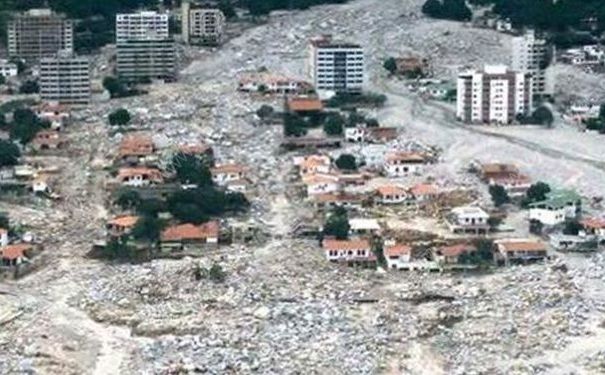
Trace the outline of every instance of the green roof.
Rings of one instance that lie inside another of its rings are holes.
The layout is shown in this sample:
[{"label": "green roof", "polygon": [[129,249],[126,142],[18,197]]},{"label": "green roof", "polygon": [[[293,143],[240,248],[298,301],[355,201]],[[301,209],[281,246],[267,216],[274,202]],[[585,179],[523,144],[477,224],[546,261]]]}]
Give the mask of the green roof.
[{"label": "green roof", "polygon": [[555,209],[560,209],[565,207],[570,204],[575,203],[581,201],[581,196],[576,192],[572,190],[555,190],[547,193],[547,199],[543,201],[537,202],[530,204],[530,207],[542,206],[546,206]]}]

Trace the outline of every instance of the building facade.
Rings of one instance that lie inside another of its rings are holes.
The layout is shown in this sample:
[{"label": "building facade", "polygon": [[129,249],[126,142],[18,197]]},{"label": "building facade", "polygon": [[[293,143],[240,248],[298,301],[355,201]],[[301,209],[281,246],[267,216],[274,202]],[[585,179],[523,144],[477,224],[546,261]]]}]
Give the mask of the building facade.
[{"label": "building facade", "polygon": [[184,41],[189,44],[210,45],[220,45],[223,40],[226,18],[221,10],[214,8],[192,8],[189,1],[183,1],[181,6],[182,16],[182,33]]},{"label": "building facade", "polygon": [[116,14],[116,43],[119,44],[130,40],[153,39],[167,39],[169,36],[169,26],[168,15],[151,11],[143,11],[143,12],[124,14]]},{"label": "building facade", "polygon": [[312,39],[310,44],[309,71],[312,82],[317,90],[332,91],[338,93],[358,93],[362,91],[364,80],[364,69],[365,63],[363,50],[360,45],[351,43],[336,42],[329,36],[324,36]]},{"label": "building facade", "polygon": [[62,50],[73,51],[73,25],[71,21],[66,19],[64,15],[58,14],[53,12],[49,9],[33,9],[18,15],[8,23],[8,55],[12,57],[24,59],[29,62],[38,62],[41,58],[53,56],[58,52]]},{"label": "building facade", "polygon": [[471,70],[459,74],[457,84],[457,119],[469,123],[492,123],[507,124],[512,122],[519,116],[529,116],[533,108],[533,97],[532,82],[530,74],[511,71],[506,66],[496,65],[494,66],[487,66],[482,70]]},{"label": "building facade", "polygon": [[124,80],[134,82],[143,82],[155,79],[170,81],[175,79],[176,73],[176,51],[174,41],[169,37],[168,22],[168,15],[149,11],[130,14],[117,14],[116,19],[117,74]]},{"label": "building facade", "polygon": [[4,77],[10,77],[17,76],[18,74],[18,68],[16,64],[4,59],[0,59],[0,75]]},{"label": "building facade", "polygon": [[512,43],[512,69],[519,72],[530,74],[532,78],[532,87],[534,95],[547,95],[552,94],[552,87],[546,74],[546,67],[550,54],[550,48],[545,39],[537,38],[534,31],[530,30],[522,36],[513,38]]},{"label": "building facade", "polygon": [[40,93],[41,97],[44,101],[77,106],[82,105],[89,105],[91,97],[91,80],[90,63],[88,57],[77,57],[66,51],[62,51],[55,56],[43,58],[40,62]]}]

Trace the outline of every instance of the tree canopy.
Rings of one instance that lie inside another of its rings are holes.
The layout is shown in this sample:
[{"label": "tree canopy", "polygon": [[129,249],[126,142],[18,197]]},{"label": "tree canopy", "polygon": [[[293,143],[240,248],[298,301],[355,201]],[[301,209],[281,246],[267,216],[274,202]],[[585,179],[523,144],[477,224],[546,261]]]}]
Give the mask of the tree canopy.
[{"label": "tree canopy", "polygon": [[357,164],[355,156],[354,156],[350,154],[341,154],[336,160],[335,164],[339,169],[347,171],[353,171],[357,170]]},{"label": "tree canopy", "polygon": [[210,162],[206,159],[193,155],[178,153],[173,157],[172,164],[176,172],[178,181],[184,184],[194,184],[198,186],[212,186],[212,178],[210,170]]},{"label": "tree canopy", "polygon": [[336,239],[343,240],[348,238],[350,227],[347,211],[342,208],[335,208],[330,214],[325,223],[323,231],[323,236],[335,237]]},{"label": "tree canopy", "polygon": [[14,143],[10,141],[0,140],[0,167],[17,165],[20,155],[20,151],[18,147]]},{"label": "tree canopy", "polygon": [[124,108],[120,108],[109,114],[108,119],[110,125],[116,125],[120,126],[127,125],[131,120],[131,116],[129,112],[125,109]]}]

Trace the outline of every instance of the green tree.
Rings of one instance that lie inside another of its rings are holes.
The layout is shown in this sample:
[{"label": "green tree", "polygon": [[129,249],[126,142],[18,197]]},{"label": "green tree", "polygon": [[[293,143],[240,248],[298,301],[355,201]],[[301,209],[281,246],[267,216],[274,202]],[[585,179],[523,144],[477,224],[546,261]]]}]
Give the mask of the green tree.
[{"label": "green tree", "polygon": [[110,94],[111,98],[118,98],[122,97],[127,96],[129,91],[127,87],[121,80],[113,76],[109,76],[104,78],[103,82],[103,86]]},{"label": "green tree", "polygon": [[284,116],[284,135],[290,137],[297,137],[302,136],[307,134],[307,130],[306,123],[301,117],[295,114],[287,113]]},{"label": "green tree", "polygon": [[430,17],[435,18],[441,18],[442,16],[442,5],[440,1],[438,0],[427,0],[424,4],[421,9],[422,13]]},{"label": "green tree", "polygon": [[49,127],[49,123],[41,121],[34,112],[26,108],[18,108],[13,113],[13,122],[10,128],[10,135],[11,139],[17,140],[24,145],[30,142],[40,130]]},{"label": "green tree", "polygon": [[350,227],[347,211],[342,208],[337,208],[333,210],[327,219],[323,229],[323,233],[324,237],[335,237],[336,239],[343,240],[348,238]]},{"label": "green tree", "polygon": [[135,190],[128,189],[121,192],[119,196],[116,201],[116,204],[120,206],[123,209],[130,209],[138,207],[142,203],[142,199],[139,193]]},{"label": "green tree", "polygon": [[161,220],[156,217],[152,216],[142,216],[138,221],[134,228],[132,230],[131,234],[134,239],[141,241],[147,241],[151,243],[154,243],[158,241],[160,237],[160,234],[164,226]]},{"label": "green tree", "polygon": [[8,166],[12,166],[18,164],[18,160],[20,156],[20,151],[18,147],[12,142],[8,141],[0,140],[0,167]]},{"label": "green tree", "polygon": [[216,263],[214,263],[210,268],[208,272],[208,276],[210,280],[217,283],[221,283],[225,281],[226,277],[226,273],[220,265]]},{"label": "green tree", "polygon": [[221,0],[218,5],[219,10],[220,9],[227,19],[232,19],[237,17],[237,15],[234,7],[230,0]]},{"label": "green tree", "polygon": [[344,119],[338,114],[331,114],[325,117],[323,129],[326,134],[334,136],[343,134],[344,126]]},{"label": "green tree", "polygon": [[546,200],[548,194],[551,190],[550,186],[543,182],[538,182],[530,186],[522,203],[522,207],[527,207],[529,204]]},{"label": "green tree", "polygon": [[131,116],[127,109],[121,108],[120,108],[109,114],[108,119],[110,125],[115,126],[115,125],[120,126],[127,125],[131,120]]},{"label": "green tree", "polygon": [[5,76],[0,74],[0,85],[4,85],[6,82],[6,78]]},{"label": "green tree", "polygon": [[338,168],[342,170],[349,171],[356,171],[357,169],[357,164],[355,156],[354,156],[350,154],[342,154],[336,159],[335,163]]},{"label": "green tree", "polygon": [[534,123],[544,125],[550,127],[551,127],[554,121],[554,119],[553,115],[551,111],[548,107],[544,106],[541,106],[536,109],[532,115],[532,119]]},{"label": "green tree", "polygon": [[397,63],[395,58],[391,57],[389,57],[384,61],[383,66],[391,75],[395,74],[397,71]]},{"label": "green tree", "polygon": [[491,185],[489,188],[489,192],[491,196],[493,202],[496,207],[498,207],[502,206],[502,205],[510,202],[510,198],[506,190],[503,186],[499,185]]},{"label": "green tree", "polygon": [[198,186],[208,186],[212,185],[212,177],[209,162],[207,159],[193,155],[188,154],[178,153],[173,157],[172,164],[176,172],[178,181],[184,184],[194,184]]},{"label": "green tree", "polygon": [[268,105],[262,105],[256,112],[257,116],[262,120],[264,120],[270,117],[274,114],[274,109],[272,106]]},{"label": "green tree", "polygon": [[575,220],[566,220],[565,225],[563,230],[563,234],[577,236],[582,229],[583,231],[583,227],[582,225],[579,221],[574,219]]},{"label": "green tree", "polygon": [[27,81],[26,81],[20,86],[19,91],[20,94],[31,94],[38,93],[39,91],[39,86],[37,82],[35,81],[29,80]]}]

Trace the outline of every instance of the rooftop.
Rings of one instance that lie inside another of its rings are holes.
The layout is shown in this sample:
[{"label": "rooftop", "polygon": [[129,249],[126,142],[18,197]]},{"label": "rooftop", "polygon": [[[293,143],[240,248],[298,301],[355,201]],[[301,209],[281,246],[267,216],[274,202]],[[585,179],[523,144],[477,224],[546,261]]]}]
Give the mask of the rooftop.
[{"label": "rooftop", "polygon": [[166,241],[200,240],[211,238],[218,238],[219,234],[219,225],[217,221],[212,221],[199,225],[189,224],[191,223],[177,225],[166,228],[161,234],[161,240]]}]

